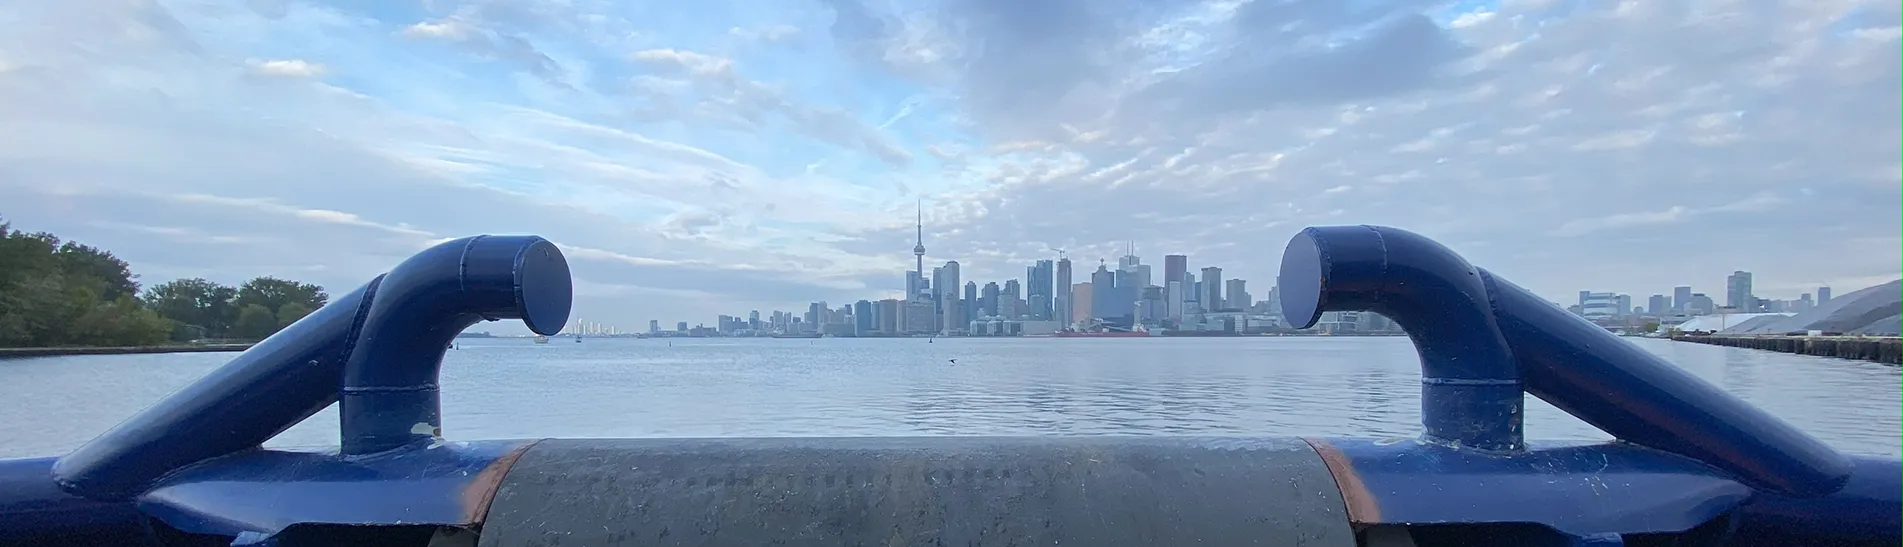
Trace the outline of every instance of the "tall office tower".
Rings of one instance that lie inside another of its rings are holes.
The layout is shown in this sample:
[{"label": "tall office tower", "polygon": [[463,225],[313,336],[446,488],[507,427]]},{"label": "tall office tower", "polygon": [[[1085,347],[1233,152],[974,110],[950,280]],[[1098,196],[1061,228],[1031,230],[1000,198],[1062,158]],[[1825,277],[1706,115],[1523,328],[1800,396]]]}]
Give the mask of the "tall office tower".
[{"label": "tall office tower", "polygon": [[1060,255],[1056,263],[1054,285],[1055,294],[1053,299],[1054,307],[1053,314],[1056,319],[1067,324],[1071,321],[1074,314],[1074,299],[1072,277],[1072,264],[1070,260]]},{"label": "tall office tower", "polygon": [[1220,267],[1211,267],[1201,268],[1202,275],[1201,280],[1203,287],[1203,293],[1199,295],[1199,299],[1204,309],[1211,312],[1219,310],[1223,306],[1221,281],[1222,271]]}]

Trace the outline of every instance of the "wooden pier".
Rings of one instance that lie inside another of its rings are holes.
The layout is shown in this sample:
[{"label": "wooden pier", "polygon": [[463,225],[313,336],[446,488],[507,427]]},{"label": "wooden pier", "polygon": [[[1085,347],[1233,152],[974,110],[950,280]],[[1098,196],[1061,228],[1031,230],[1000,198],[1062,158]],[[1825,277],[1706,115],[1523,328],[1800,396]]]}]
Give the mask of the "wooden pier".
[{"label": "wooden pier", "polygon": [[1680,335],[1671,338],[1679,341],[1807,355],[1862,360],[1895,365],[1903,364],[1903,338],[1893,337],[1753,335]]}]

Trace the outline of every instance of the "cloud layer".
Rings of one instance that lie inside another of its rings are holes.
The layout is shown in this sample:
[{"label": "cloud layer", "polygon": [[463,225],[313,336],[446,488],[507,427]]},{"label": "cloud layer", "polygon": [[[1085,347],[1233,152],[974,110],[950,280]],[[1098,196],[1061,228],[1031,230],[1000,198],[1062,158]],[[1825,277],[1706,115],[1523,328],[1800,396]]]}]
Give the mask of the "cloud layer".
[{"label": "cloud layer", "polygon": [[562,244],[575,268],[579,317],[642,329],[647,319],[710,321],[713,315],[890,296],[910,263],[912,204],[924,200],[929,261],[960,260],[969,279],[1005,279],[1060,247],[1085,265],[1133,239],[1148,262],[1185,252],[1194,266],[1219,265],[1264,293],[1287,237],[1305,224],[1378,223],[1420,231],[1558,302],[1584,288],[1650,295],[1684,283],[1715,294],[1731,269],[1755,270],[1762,296],[1787,298],[1820,283],[1848,290],[1896,277],[1899,269],[1899,13],[1895,2],[1826,0],[1395,2],[1122,0],[872,2],[857,0],[631,5],[603,0],[507,0],[315,3],[291,0],[84,0],[0,5],[0,102],[0,216],[115,250],[151,281],[198,275],[228,281],[275,273],[346,290],[435,240],[477,233],[537,233]]}]

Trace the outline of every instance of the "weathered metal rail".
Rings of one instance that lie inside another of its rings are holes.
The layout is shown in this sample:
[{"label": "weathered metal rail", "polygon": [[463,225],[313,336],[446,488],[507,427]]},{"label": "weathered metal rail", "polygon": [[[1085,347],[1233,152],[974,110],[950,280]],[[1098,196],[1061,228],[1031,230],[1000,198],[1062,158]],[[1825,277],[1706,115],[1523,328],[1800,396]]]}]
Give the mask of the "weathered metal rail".
[{"label": "weathered metal rail", "polygon": [[[443,436],[436,380],[447,341],[476,320],[521,319],[537,333],[554,334],[566,322],[572,298],[566,263],[554,245],[534,237],[475,237],[433,247],[261,343],[211,374],[62,457],[0,461],[0,544],[37,545],[1037,545],[1897,545],[1903,530],[1898,460],[1847,455],[1414,234],[1390,228],[1358,226],[1305,229],[1285,249],[1280,280],[1286,316],[1311,323],[1330,310],[1377,310],[1405,326],[1422,360],[1422,435],[1403,439],[1140,437],[1044,438],[831,438],[448,441]],[[1527,442],[1520,425],[1528,392],[1619,438],[1614,442]],[[332,404],[341,404],[341,447],[328,451],[268,450],[260,443]]]}]

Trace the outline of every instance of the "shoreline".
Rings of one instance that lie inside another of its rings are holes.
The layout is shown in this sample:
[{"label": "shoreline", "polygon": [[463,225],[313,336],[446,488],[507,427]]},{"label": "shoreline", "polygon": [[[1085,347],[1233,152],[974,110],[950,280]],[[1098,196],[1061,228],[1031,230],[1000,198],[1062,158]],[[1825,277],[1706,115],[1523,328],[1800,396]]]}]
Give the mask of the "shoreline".
[{"label": "shoreline", "polygon": [[254,344],[238,344],[157,346],[110,347],[61,347],[39,348],[0,348],[0,360],[46,357],[92,355],[118,355],[182,353],[229,352],[240,352],[250,348]]},{"label": "shoreline", "polygon": [[1682,335],[1669,337],[1674,341],[1769,351],[1785,353],[1866,361],[1891,365],[1903,365],[1903,338],[1893,337],[1758,335],[1716,335]]}]

